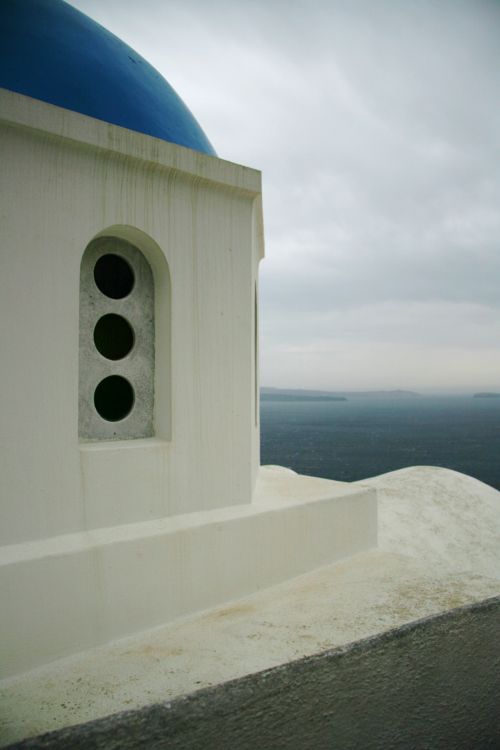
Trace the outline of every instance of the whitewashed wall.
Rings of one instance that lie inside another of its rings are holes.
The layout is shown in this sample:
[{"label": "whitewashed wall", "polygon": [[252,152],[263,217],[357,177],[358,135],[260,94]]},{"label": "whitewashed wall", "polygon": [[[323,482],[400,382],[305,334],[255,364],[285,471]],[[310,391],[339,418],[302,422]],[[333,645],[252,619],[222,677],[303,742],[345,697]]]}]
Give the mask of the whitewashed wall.
[{"label": "whitewashed wall", "polygon": [[[254,398],[254,290],[262,245],[260,173],[2,90],[0,101],[1,123],[1,240],[0,305],[2,366],[1,391],[2,518],[0,544],[38,539],[64,533],[250,502],[259,460]],[[80,261],[87,244],[99,234],[116,234],[136,244],[148,259],[155,275],[157,316],[156,436],[151,440],[80,444],[78,438],[78,297]]]}]

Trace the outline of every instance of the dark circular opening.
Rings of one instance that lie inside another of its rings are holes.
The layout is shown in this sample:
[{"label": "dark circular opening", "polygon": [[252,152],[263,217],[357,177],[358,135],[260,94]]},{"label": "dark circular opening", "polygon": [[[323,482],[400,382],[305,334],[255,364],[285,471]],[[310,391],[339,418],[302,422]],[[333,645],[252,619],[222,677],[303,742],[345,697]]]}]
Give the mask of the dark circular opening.
[{"label": "dark circular opening", "polygon": [[99,383],[94,392],[94,404],[98,413],[103,419],[113,422],[123,419],[131,412],[134,404],[134,392],[130,383],[123,376],[113,375],[105,378]]},{"label": "dark circular opening", "polygon": [[114,254],[104,254],[97,261],[94,268],[94,276],[95,282],[99,290],[105,295],[113,299],[120,299],[125,297],[132,291],[134,284],[134,274],[132,269],[128,262],[121,256]]},{"label": "dark circular opening", "polygon": [[115,314],[106,314],[99,319],[94,329],[94,342],[98,352],[108,359],[113,360],[119,360],[126,356],[131,350],[134,344],[134,333],[132,328],[126,319],[119,315]]}]

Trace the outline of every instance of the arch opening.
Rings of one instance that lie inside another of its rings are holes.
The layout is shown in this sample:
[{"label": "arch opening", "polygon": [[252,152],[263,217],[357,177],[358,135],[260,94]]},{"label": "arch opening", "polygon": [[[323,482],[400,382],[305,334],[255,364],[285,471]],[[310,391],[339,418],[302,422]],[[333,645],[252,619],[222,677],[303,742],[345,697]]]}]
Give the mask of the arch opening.
[{"label": "arch opening", "polygon": [[155,288],[153,272],[148,261],[137,245],[121,237],[105,235],[91,241],[83,254],[80,277],[79,402],[79,435],[81,439],[94,440],[129,439],[151,437],[154,433],[155,347]]}]

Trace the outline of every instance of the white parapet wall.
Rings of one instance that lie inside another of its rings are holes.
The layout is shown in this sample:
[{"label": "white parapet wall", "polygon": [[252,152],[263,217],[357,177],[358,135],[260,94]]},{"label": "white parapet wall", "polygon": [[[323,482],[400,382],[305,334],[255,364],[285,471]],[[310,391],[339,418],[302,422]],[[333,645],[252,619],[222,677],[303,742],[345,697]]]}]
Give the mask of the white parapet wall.
[{"label": "white parapet wall", "polygon": [[[469,477],[441,468],[413,467],[365,481],[377,487],[378,548],[356,554],[289,580],[127,638],[52,662],[38,669],[0,681],[0,744],[113,714],[102,723],[75,728],[74,734],[50,738],[51,746],[70,747],[92,736],[104,748],[121,732],[122,745],[138,746],[171,741],[192,747],[188,735],[205,735],[212,721],[214,747],[255,747],[264,737],[267,745],[297,747],[297,732],[304,737],[326,734],[324,716],[340,747],[387,747],[389,731],[394,746],[408,748],[408,736],[422,738],[410,746],[454,747],[497,747],[487,732],[498,735],[497,707],[499,642],[497,638],[500,584],[500,492]],[[354,526],[360,521],[362,498],[344,495],[342,485],[298,476],[289,471],[266,467],[261,470],[254,506],[264,514],[250,523],[259,540],[242,536],[240,517],[234,539],[240,546],[244,566],[251,566],[253,586],[267,570],[273,574],[315,562],[327,552],[331,541],[340,553],[339,534],[353,542],[355,529],[346,525],[341,513],[350,513]],[[228,544],[232,526],[219,533],[223,548],[210,563],[212,571],[225,577],[224,586],[228,584],[225,556],[231,554],[240,577],[239,555]],[[216,585],[207,572],[191,566],[209,595]],[[442,696],[448,690],[445,711],[436,711],[436,695]],[[233,709],[216,700],[232,694]],[[333,506],[325,497],[331,491],[339,493]],[[293,519],[288,515],[294,502],[298,515]],[[358,722],[359,706],[365,706],[362,723]],[[298,732],[289,729],[299,714]],[[224,725],[234,736],[224,741]],[[320,547],[315,553],[310,545],[316,538]],[[366,656],[375,669],[365,671]],[[364,506],[373,521],[373,507]],[[322,702],[325,710],[318,713],[318,701]],[[361,533],[368,531],[361,518]]]},{"label": "white parapet wall", "polygon": [[171,621],[178,617],[237,598],[377,545],[377,497],[372,489],[297,475],[288,470],[267,468],[262,470],[252,504],[61,536],[0,548],[0,590],[9,607],[2,607],[0,641],[4,646],[0,671],[3,676],[17,674],[60,657]]}]

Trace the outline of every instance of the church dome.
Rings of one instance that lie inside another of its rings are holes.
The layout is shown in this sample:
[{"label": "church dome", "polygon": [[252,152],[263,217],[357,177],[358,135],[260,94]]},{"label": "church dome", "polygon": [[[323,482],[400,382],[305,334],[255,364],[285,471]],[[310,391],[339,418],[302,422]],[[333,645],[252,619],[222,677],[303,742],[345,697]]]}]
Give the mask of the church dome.
[{"label": "church dome", "polygon": [[85,15],[61,0],[0,0],[0,87],[8,89],[86,115],[208,154],[215,155],[215,151],[193,115],[166,80],[143,58],[121,40]]}]

